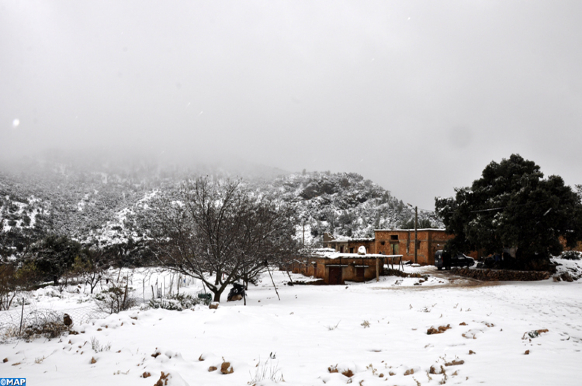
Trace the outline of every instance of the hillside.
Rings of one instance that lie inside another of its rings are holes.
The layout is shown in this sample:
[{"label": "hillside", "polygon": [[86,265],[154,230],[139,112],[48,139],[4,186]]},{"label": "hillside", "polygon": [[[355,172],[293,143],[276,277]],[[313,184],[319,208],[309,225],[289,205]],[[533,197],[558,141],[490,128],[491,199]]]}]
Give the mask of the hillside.
[{"label": "hillside", "polygon": [[[139,238],[137,234],[129,231],[128,216],[155,192],[175,187],[186,178],[202,174],[214,173],[223,178],[238,178],[222,170],[201,170],[136,163],[116,168],[106,165],[98,167],[58,162],[33,162],[25,167],[0,170],[0,253],[5,257],[20,253],[31,242],[48,233],[65,234],[84,244],[94,243],[103,247],[131,243]],[[306,244],[320,245],[323,232],[329,232],[338,236],[364,237],[373,235],[373,229],[411,226],[414,213],[411,209],[385,189],[355,173],[305,172],[293,174],[281,174],[277,177],[244,176],[242,181],[246,187],[296,207],[301,223],[297,230],[298,238],[304,239]],[[424,226],[436,226],[441,225],[431,212],[420,212],[418,221]]]},{"label": "hillside", "polygon": [[[373,229],[404,227],[409,226],[414,217],[414,211],[400,200],[392,196],[390,192],[369,180],[364,179],[361,175],[354,173],[306,172],[279,177],[260,187],[282,200],[296,206],[305,226],[305,235],[306,241],[318,243],[325,231],[338,236],[359,237],[366,237],[373,236]],[[432,212],[419,212],[419,221],[426,227],[441,225]],[[299,231],[303,234],[303,228]]]}]

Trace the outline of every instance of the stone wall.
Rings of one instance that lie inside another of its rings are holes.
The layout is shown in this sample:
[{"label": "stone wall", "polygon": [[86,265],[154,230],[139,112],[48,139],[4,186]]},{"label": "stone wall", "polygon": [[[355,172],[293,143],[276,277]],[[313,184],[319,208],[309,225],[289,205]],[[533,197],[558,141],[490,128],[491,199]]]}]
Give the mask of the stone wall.
[{"label": "stone wall", "polygon": [[456,268],[451,270],[451,273],[456,275],[468,277],[484,281],[533,281],[549,279],[551,274],[546,271],[524,271],[502,270],[478,269]]}]

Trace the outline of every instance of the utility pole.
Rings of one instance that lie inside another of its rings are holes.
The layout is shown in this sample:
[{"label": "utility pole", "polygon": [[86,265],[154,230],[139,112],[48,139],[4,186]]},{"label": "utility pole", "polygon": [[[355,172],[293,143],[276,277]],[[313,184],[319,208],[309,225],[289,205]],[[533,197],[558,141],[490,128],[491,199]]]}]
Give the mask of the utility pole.
[{"label": "utility pole", "polygon": [[[414,245],[414,262],[416,265],[417,261],[417,244],[418,238],[417,240],[418,222],[418,208],[416,205],[414,208],[415,212],[414,228],[415,232]],[[410,203],[407,203],[407,205],[411,208],[413,207]]]},{"label": "utility pole", "polygon": [[418,209],[416,205],[415,207],[415,236],[414,255],[414,262],[416,265],[417,261],[417,233],[418,215]]}]

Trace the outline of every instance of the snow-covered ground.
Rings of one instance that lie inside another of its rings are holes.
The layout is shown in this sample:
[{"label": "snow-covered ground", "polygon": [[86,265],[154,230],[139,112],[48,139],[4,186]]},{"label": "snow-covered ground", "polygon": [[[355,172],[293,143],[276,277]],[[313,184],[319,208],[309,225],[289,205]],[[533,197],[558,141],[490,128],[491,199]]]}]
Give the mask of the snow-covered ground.
[{"label": "snow-covered ground", "polygon": [[[538,385],[581,385],[579,366],[582,360],[582,284],[552,281],[487,283],[453,278],[430,267],[418,268],[406,267],[407,271],[431,274],[429,280],[420,284],[417,278],[382,277],[380,282],[354,283],[337,286],[307,285],[284,286],[289,277],[280,271],[274,273],[280,297],[279,301],[267,273],[258,286],[249,288],[247,307],[241,301],[226,303],[226,294],[217,310],[202,306],[180,312],[157,309],[135,309],[99,319],[76,320],[73,329],[80,333],[51,340],[39,339],[29,342],[10,339],[0,345],[0,377],[26,377],[29,385],[151,385],[158,381],[162,372],[171,374],[167,385],[271,385],[278,381],[287,385],[437,385],[441,384]],[[37,306],[66,311],[91,304],[91,298],[72,286],[59,294],[47,288],[38,291],[28,300]],[[133,283],[137,297],[152,296],[147,287],[163,277],[147,276],[145,286],[140,281],[148,271],[134,271]],[[194,294],[202,290],[195,281],[179,291]],[[426,334],[430,327],[451,326],[441,334]],[[233,372],[225,375],[220,372],[222,361],[230,362]],[[218,371],[208,371],[213,365]],[[143,379],[144,372],[152,375]]]}]

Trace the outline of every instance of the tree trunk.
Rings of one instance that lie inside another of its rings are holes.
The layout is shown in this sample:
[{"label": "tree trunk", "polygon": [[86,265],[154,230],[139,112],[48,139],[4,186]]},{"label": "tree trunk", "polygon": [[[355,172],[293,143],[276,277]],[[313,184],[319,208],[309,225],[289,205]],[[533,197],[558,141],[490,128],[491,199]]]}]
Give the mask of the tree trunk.
[{"label": "tree trunk", "polygon": [[222,293],[224,290],[224,289],[220,290],[216,290],[218,291],[214,292],[214,296],[213,301],[216,302],[220,302],[220,298]]}]

